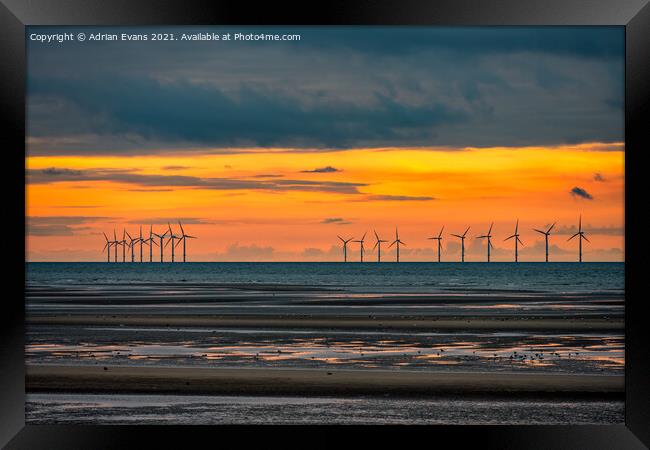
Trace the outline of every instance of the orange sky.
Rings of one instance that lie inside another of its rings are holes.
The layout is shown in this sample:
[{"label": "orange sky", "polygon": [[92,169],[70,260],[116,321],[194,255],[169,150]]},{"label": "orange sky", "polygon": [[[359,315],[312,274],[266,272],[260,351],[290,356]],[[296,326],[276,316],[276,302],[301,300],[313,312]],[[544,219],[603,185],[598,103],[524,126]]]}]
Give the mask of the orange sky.
[{"label": "orange sky", "polygon": [[[241,180],[300,180],[304,181],[358,183],[357,192],[345,192],[275,188],[211,189],[195,186],[153,185],[107,179],[39,183],[27,185],[27,259],[34,261],[104,260],[102,231],[112,234],[113,228],[135,232],[140,222],[148,229],[150,221],[187,219],[186,231],[201,238],[188,244],[188,261],[261,260],[287,261],[341,260],[341,251],[335,235],[359,237],[368,230],[367,247],[374,245],[373,228],[385,239],[391,238],[399,225],[400,237],[408,246],[402,250],[402,261],[420,261],[434,259],[433,242],[426,239],[445,225],[445,233],[461,233],[470,226],[466,261],[485,260],[485,243],[474,238],[494,223],[493,260],[513,260],[512,244],[502,240],[511,234],[519,217],[521,236],[525,246],[519,251],[522,262],[543,259],[542,237],[531,230],[557,221],[556,231],[568,233],[567,228],[577,225],[579,213],[591,243],[585,245],[585,261],[624,260],[624,144],[584,144],[551,148],[413,149],[358,149],[324,152],[306,152],[278,150],[255,150],[233,154],[189,153],[117,157],[27,157],[26,164],[28,171],[54,168],[80,171],[124,171],[146,176],[179,176]],[[567,234],[552,235],[552,260],[576,260],[577,241],[566,242]],[[459,260],[457,239],[445,234],[443,260]],[[591,194],[592,200],[570,194],[575,186]],[[315,173],[305,171],[332,166],[339,171]],[[358,245],[352,246],[348,256],[358,260]],[[391,251],[385,250],[386,261],[395,259]],[[50,226],[62,220],[67,224],[64,228]],[[375,260],[376,254],[369,252],[366,259]],[[161,224],[154,224],[154,231],[163,229]]]}]

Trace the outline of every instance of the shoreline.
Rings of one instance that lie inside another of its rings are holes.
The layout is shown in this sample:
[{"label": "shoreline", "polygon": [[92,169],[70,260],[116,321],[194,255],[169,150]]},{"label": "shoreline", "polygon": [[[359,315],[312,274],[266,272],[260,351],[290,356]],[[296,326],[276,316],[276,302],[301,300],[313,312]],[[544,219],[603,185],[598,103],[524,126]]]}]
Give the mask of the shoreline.
[{"label": "shoreline", "polygon": [[624,375],[588,375],[501,373],[437,372],[422,372],[391,370],[305,369],[221,368],[120,366],[26,365],[26,392],[88,392],[206,394],[252,395],[331,395],[435,396],[442,394],[519,395],[610,398],[624,396]]},{"label": "shoreline", "polygon": [[367,329],[449,330],[520,330],[551,331],[558,330],[581,331],[623,331],[625,327],[623,319],[560,317],[479,317],[473,316],[454,318],[436,318],[420,316],[408,317],[382,316],[359,317],[353,316],[243,315],[198,316],[186,315],[100,315],[96,314],[90,315],[77,314],[71,315],[26,315],[26,323],[37,325],[95,325],[185,327],[236,327],[292,328]]}]

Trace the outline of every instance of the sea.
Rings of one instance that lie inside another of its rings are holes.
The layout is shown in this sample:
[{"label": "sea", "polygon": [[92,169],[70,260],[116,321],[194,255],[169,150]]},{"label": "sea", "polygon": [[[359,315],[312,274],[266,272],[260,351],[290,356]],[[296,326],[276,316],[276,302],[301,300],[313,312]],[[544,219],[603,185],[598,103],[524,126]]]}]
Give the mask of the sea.
[{"label": "sea", "polygon": [[583,292],[623,292],[625,285],[625,268],[623,262],[547,263],[528,262],[516,263],[493,262],[489,263],[427,263],[423,262],[379,263],[322,263],[300,262],[294,263],[276,262],[150,263],[26,262],[26,277],[28,285],[78,285],[113,284],[118,286],[147,283],[178,283],[286,285],[343,288],[368,291],[431,292],[459,291],[468,292],[484,290],[491,291],[541,292],[554,293]]}]

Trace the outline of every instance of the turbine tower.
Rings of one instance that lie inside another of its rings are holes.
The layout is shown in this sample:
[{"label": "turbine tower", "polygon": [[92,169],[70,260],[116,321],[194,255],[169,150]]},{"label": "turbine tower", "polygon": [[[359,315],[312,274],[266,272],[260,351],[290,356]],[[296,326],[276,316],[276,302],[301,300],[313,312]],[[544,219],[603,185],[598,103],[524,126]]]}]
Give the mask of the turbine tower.
[{"label": "turbine tower", "polygon": [[175,254],[174,250],[175,246],[175,242],[174,244],[175,239],[180,239],[180,237],[173,234],[170,223],[168,221],[168,231],[170,235],[170,240],[167,241],[167,244],[165,244],[165,248],[170,242],[172,243],[171,250],[171,262],[173,263],[175,259]]},{"label": "turbine tower", "polygon": [[367,231],[366,230],[360,240],[355,240],[352,242],[360,243],[360,262],[363,262],[364,252],[364,240],[367,233]]},{"label": "turbine tower", "polygon": [[578,232],[571,236],[567,241],[571,240],[577,236],[579,237],[579,262],[582,262],[582,241],[583,239],[587,241],[587,242],[591,242],[586,238],[584,231],[582,231],[581,224],[581,216],[580,214]]},{"label": "turbine tower", "polygon": [[153,244],[158,245],[155,241],[153,237],[154,234],[152,230],[152,226],[150,223],[150,230],[149,237],[143,241],[143,242],[149,246],[149,251],[150,261],[148,262],[153,262]]},{"label": "turbine tower", "polygon": [[341,236],[337,235],[338,238],[343,242],[343,246],[344,262],[347,262],[347,244],[354,238],[352,237],[348,239],[347,240],[342,238]]},{"label": "turbine tower", "polygon": [[438,262],[441,262],[441,242],[443,238],[442,235],[444,229],[444,225],[440,231],[439,235],[437,236],[427,238],[430,240],[437,240],[438,242],[437,246],[438,254]]},{"label": "turbine tower", "polygon": [[134,238],[125,230],[125,232],[129,239],[129,242],[126,244],[130,247],[131,251],[131,263],[135,262],[135,255],[134,253],[135,245],[138,241],[138,237]]},{"label": "turbine tower", "polygon": [[140,246],[140,261],[142,264],[143,260],[143,247],[144,241],[142,237],[142,225],[140,225],[140,227],[139,238],[138,238]]},{"label": "turbine tower", "polygon": [[114,227],[114,239],[112,242],[112,243],[114,246],[114,262],[117,262],[117,249],[119,241],[118,242],[116,235],[116,231]]},{"label": "turbine tower", "polygon": [[164,238],[167,234],[169,231],[168,229],[166,232],[161,235],[160,235],[156,233],[151,233],[158,238],[159,238],[160,242],[159,246],[160,250],[160,260],[161,264],[163,262],[163,258]]},{"label": "turbine tower", "polygon": [[476,238],[486,238],[487,240],[487,262],[490,262],[491,250],[493,246],[491,242],[492,234],[491,236],[491,231],[493,227],[493,223],[491,223],[491,224],[488,231],[485,235],[479,236]]},{"label": "turbine tower", "polygon": [[127,244],[126,237],[126,231],[124,227],[123,229],[123,236],[119,243],[122,247],[122,249],[123,263],[125,262],[126,248]]},{"label": "turbine tower", "polygon": [[451,235],[461,239],[461,262],[464,262],[465,250],[464,242],[466,237],[467,232],[469,231],[470,227],[468,227],[465,232],[461,235],[453,234]]},{"label": "turbine tower", "polygon": [[544,231],[537,229],[533,230],[537,232],[544,235],[545,237],[545,262],[549,262],[549,236],[551,231],[557,223],[553,223],[548,229],[548,230]]},{"label": "turbine tower", "polygon": [[110,262],[110,252],[112,243],[113,242],[108,239],[107,235],[103,232],[106,242],[102,250],[102,252],[106,250],[107,250],[107,262]]},{"label": "turbine tower", "polygon": [[381,262],[381,243],[389,242],[385,240],[381,240],[376,232],[376,230],[373,230],[376,237],[376,242],[374,246],[373,247],[373,251],[376,247],[378,250],[378,254],[377,252],[378,258],[377,262]]},{"label": "turbine tower", "polygon": [[196,239],[196,237],[188,235],[185,234],[181,223],[179,219],[179,225],[181,229],[181,235],[177,244],[176,245],[180,244],[181,240],[183,243],[183,262],[186,262],[186,239],[189,238]]},{"label": "turbine tower", "polygon": [[519,220],[517,218],[516,226],[514,234],[504,240],[505,241],[509,240],[514,238],[515,246],[515,262],[518,262],[518,246],[519,242],[523,247],[524,243],[520,240],[518,232],[518,224]]},{"label": "turbine tower", "polygon": [[400,245],[407,245],[399,239],[398,230],[396,226],[395,240],[390,244],[389,248],[396,244],[396,262],[399,262],[400,258]]}]

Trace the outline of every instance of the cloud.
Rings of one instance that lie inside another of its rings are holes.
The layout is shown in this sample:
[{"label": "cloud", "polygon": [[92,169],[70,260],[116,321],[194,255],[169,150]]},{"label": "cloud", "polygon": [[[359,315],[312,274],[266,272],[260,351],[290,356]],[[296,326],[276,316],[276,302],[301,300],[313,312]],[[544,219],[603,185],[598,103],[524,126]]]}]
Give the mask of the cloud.
[{"label": "cloud", "polygon": [[259,190],[284,192],[293,191],[312,191],[349,194],[359,194],[358,187],[367,185],[362,183],[323,181],[297,180],[284,179],[256,180],[229,178],[201,178],[192,176],[174,175],[153,175],[139,174],[136,170],[114,169],[94,169],[76,170],[53,168],[45,169],[27,169],[27,179],[29,184],[44,184],[60,182],[103,181],[131,184],[143,187],[180,187],[211,190]]},{"label": "cloud", "polygon": [[603,175],[599,173],[595,173],[594,176],[594,181],[601,182],[605,182],[606,180]]},{"label": "cloud", "polygon": [[308,258],[321,258],[325,256],[326,254],[323,250],[316,248],[306,248],[301,252],[301,256]]},{"label": "cloud", "polygon": [[[611,226],[609,227],[596,227],[589,225],[583,225],[583,231],[587,234],[599,235],[618,236],[624,236],[625,232],[624,227]],[[572,225],[570,226],[561,226],[556,229],[554,234],[563,235],[571,235],[575,234],[578,230],[577,225]]]},{"label": "cloud", "polygon": [[89,229],[89,227],[83,225],[89,222],[100,220],[109,220],[112,218],[97,216],[28,216],[26,219],[26,228],[27,234],[34,236],[71,236],[76,234],[80,231]]},{"label": "cloud", "polygon": [[206,219],[201,218],[189,217],[157,217],[153,218],[148,218],[145,220],[138,220],[136,219],[125,222],[129,224],[143,225],[147,225],[152,224],[157,225],[162,224],[164,225],[171,224],[173,227],[178,226],[179,219],[182,224],[211,224],[215,223]]},{"label": "cloud", "polygon": [[436,200],[436,197],[422,196],[417,196],[395,195],[371,195],[364,197],[364,200],[375,201],[427,201]]},{"label": "cloud", "polygon": [[269,147],[313,151],[365,147],[503,146],[554,145],[579,142],[623,142],[624,31],[613,27],[486,28],[468,27],[453,29],[372,27],[348,27],[344,29],[301,29],[304,39],[295,43],[241,42],[226,46],[203,43],[162,42],[154,48],[146,43],[71,43],[55,48],[28,41],[27,117],[29,154],[134,154],[185,151],[237,152],[250,147]]},{"label": "cloud", "polygon": [[166,166],[161,167],[162,170],[166,170],[171,171],[188,169],[192,167],[187,166],[177,165],[168,165]]},{"label": "cloud", "polygon": [[219,255],[219,259],[224,260],[232,260],[255,261],[272,260],[275,252],[274,248],[270,246],[264,247],[256,244],[246,245],[239,245],[239,243],[235,243],[228,246],[224,254]]},{"label": "cloud", "polygon": [[573,197],[577,197],[589,200],[593,200],[593,196],[586,191],[585,189],[578,187],[573,187],[575,188],[571,189],[570,193]]},{"label": "cloud", "polygon": [[351,224],[351,222],[346,220],[342,218],[337,217],[335,218],[327,218],[323,219],[320,223],[325,224],[331,224],[344,225]]},{"label": "cloud", "polygon": [[303,173],[328,173],[339,172],[342,170],[333,167],[331,166],[325,166],[327,167],[318,168],[311,170],[305,170],[301,172]]}]

